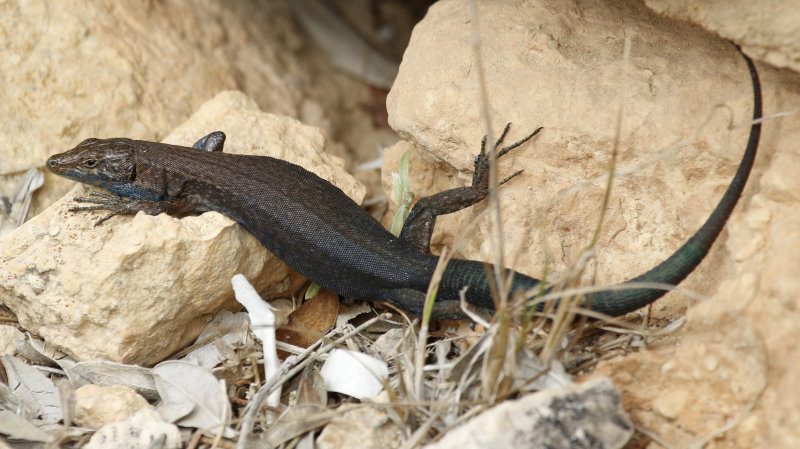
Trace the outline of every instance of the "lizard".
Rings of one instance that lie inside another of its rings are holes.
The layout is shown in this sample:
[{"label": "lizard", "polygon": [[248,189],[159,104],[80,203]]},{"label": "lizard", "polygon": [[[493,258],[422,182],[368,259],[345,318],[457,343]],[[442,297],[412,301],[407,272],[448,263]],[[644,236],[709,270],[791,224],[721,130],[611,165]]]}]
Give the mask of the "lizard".
[{"label": "lizard", "polygon": [[[73,211],[106,209],[111,212],[97,222],[96,226],[118,214],[133,214],[141,211],[153,215],[164,213],[177,216],[215,210],[239,223],[271,252],[309,280],[344,297],[383,301],[416,315],[423,313],[424,299],[439,257],[429,253],[430,241],[437,216],[458,211],[482,201],[489,193],[488,160],[485,136],[475,161],[472,185],[447,190],[419,200],[412,209],[399,236],[395,236],[338,188],[298,165],[272,157],[223,153],[225,134],[217,130],[198,140],[192,148],[127,138],[87,139],[71,150],[50,157],[45,164],[50,171],[70,179],[105,189],[111,194],[93,191],[89,197],[75,197],[75,201],[89,205],[73,207]],[[755,159],[761,128],[762,103],[760,82],[753,61],[740,51],[748,66],[754,94],[753,119],[745,152],[729,187],[702,227],[670,256],[650,270],[606,290],[599,291],[584,300],[584,306],[605,315],[620,316],[639,309],[662,297],[667,289],[645,288],[625,284],[650,283],[677,285],[699,265],[722,230],[744,188]],[[480,261],[451,259],[442,274],[431,318],[463,318],[460,291],[469,304],[487,315],[495,311],[490,265]],[[532,277],[508,270],[512,278],[511,290],[548,292],[553,288]],[[492,149],[499,158],[531,139],[542,127],[514,144],[498,149],[508,130],[508,125]],[[497,184],[503,184],[520,173],[516,172]],[[540,303],[533,307],[540,311],[544,308]]]}]

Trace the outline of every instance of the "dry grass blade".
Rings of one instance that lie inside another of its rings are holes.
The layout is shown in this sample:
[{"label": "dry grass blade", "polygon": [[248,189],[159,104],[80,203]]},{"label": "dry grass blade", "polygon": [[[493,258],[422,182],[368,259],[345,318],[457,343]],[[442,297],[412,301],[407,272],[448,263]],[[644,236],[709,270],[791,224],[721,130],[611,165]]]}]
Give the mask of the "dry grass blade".
[{"label": "dry grass blade", "polygon": [[427,341],[429,325],[438,287],[445,269],[451,258],[448,254],[446,248],[443,249],[438,261],[426,294],[423,316],[418,338],[417,349],[415,353],[415,370],[414,393],[418,399],[424,400],[423,381],[424,366],[426,357]]},{"label": "dry grass blade", "polygon": [[[319,340],[298,356],[291,356],[284,361],[276,378],[267,380],[252,399],[246,408],[244,417],[242,418],[240,434],[237,444],[237,449],[245,449],[249,446],[247,439],[252,431],[256,416],[259,412],[263,403],[272,391],[299,372],[311,363],[319,359],[321,355],[329,351],[349,338],[361,332],[378,321],[385,320],[389,317],[383,314],[367,321],[351,331],[344,333],[338,338],[318,349],[326,339]],[[344,331],[338,328],[328,333],[339,334]]]}]

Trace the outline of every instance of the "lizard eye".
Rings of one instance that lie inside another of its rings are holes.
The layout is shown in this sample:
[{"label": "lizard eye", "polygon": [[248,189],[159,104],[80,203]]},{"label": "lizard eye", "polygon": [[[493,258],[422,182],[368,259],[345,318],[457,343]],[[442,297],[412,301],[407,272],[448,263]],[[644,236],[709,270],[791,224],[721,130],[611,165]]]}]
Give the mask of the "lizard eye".
[{"label": "lizard eye", "polygon": [[97,160],[95,159],[88,159],[83,161],[83,165],[88,168],[92,168],[96,166],[97,164]]}]

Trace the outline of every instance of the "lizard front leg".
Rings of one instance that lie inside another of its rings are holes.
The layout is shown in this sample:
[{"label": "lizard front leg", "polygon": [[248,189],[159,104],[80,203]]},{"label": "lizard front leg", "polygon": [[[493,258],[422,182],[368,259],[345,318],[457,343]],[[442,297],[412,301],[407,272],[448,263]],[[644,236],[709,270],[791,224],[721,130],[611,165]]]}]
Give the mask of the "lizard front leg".
[{"label": "lizard front leg", "polygon": [[132,215],[142,211],[150,215],[157,215],[161,213],[165,213],[176,216],[184,215],[194,211],[194,207],[188,203],[185,199],[179,198],[174,198],[163,201],[153,201],[142,199],[131,199],[111,194],[93,191],[89,193],[89,197],[75,197],[74,201],[81,203],[89,203],[93,206],[78,206],[68,209],[72,212],[81,211],[106,210],[111,212],[97,221],[95,224],[96,227],[116,215]]},{"label": "lizard front leg", "polygon": [[[450,189],[419,200],[412,209],[401,231],[400,238],[408,242],[420,252],[428,253],[430,249],[430,242],[437,216],[459,211],[482,201],[489,194],[489,156],[486,151],[486,135],[481,141],[481,150],[474,163],[475,167],[471,186]],[[510,127],[510,122],[503,130],[492,151],[497,151],[495,158],[499,158],[526,142],[541,131],[541,126],[522,139],[504,148],[496,149],[502,142]],[[498,186],[503,184],[521,173],[521,171],[517,171],[499,182]]]}]

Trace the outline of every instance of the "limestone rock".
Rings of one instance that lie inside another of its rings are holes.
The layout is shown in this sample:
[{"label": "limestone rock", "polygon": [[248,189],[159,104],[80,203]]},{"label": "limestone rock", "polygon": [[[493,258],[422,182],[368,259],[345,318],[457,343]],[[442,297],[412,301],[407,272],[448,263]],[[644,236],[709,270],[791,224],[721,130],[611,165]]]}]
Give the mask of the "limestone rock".
[{"label": "limestone rock", "polygon": [[[717,295],[689,310],[687,329],[677,345],[660,345],[654,349],[601,363],[595,374],[612,376],[629,402],[633,419],[677,447],[689,447],[707,437],[730,427],[722,436],[711,441],[707,447],[751,447],[792,448],[800,446],[800,438],[796,430],[800,424],[800,400],[795,393],[800,377],[800,354],[795,343],[800,337],[800,303],[797,296],[799,286],[795,261],[800,257],[800,215],[796,201],[775,201],[775,197],[760,194],[753,197],[748,213],[738,215],[730,222],[728,248],[734,253],[749,241],[757,240],[738,261],[730,279],[721,283]],[[763,176],[773,178],[785,170],[800,169],[800,164],[772,166]],[[678,395],[690,397],[683,405]]]},{"label": "limestone rock", "polygon": [[[520,4],[477,4],[495,135],[505,122],[513,122],[509,143],[537,126],[546,127],[540,136],[500,160],[500,177],[522,168],[523,174],[501,188],[507,261],[518,251],[517,267],[531,275],[540,276],[549,253],[552,273],[574,261],[596,226],[603,185],[600,181],[562,198],[557,195],[605,172],[615,133],[617,110],[623,106],[618,169],[637,168],[614,183],[608,213],[597,249],[597,283],[613,283],[643,272],[674,251],[707,217],[731,179],[747,140],[747,125],[730,130],[727,124],[744,125],[751,116],[752,92],[745,65],[727,43],[692,26],[656,16],[636,2],[592,1],[566,8],[561,2],[543,1]],[[800,214],[798,210],[800,115],[789,114],[765,120],[756,163],[742,198],[709,256],[683,285],[710,298],[689,309],[686,330],[674,339],[657,341],[649,349],[601,363],[595,374],[614,378],[634,422],[658,434],[675,448],[705,443],[705,447],[799,447],[800,405],[796,391],[800,362],[798,350],[800,307],[797,262],[800,258]],[[401,152],[416,144],[411,170],[412,188],[419,197],[467,183],[482,131],[474,59],[469,50],[469,24],[462,2],[438,1],[415,30],[388,104],[393,125],[409,140],[388,151],[383,174],[393,170]],[[707,17],[748,35],[739,42],[756,57],[755,39],[782,43],[785,30],[791,29],[794,11],[758,13],[777,27],[777,37],[759,23],[762,17],[726,4],[724,12],[717,5],[696,3],[695,18],[715,8],[721,12]],[[762,81],[765,115],[795,110],[800,102],[800,79],[797,74],[756,61]],[[438,245],[452,242],[452,235],[481,210],[439,218],[435,240]],[[673,319],[682,314],[687,300],[672,293],[654,305],[657,316]],[[485,223],[466,239],[465,256],[488,258]],[[632,51],[628,69],[622,55],[624,36],[631,36]],[[771,54],[792,55],[795,43],[768,49]],[[648,5],[685,5],[689,12],[695,3],[647,0]],[[664,151],[682,139],[690,143],[676,152]],[[661,157],[655,164],[637,167],[652,157]],[[736,17],[747,17],[747,28]]]},{"label": "limestone rock", "polygon": [[645,0],[644,3],[653,10],[668,17],[695,23],[741,45],[744,51],[752,57],[765,61],[777,67],[787,67],[795,71],[800,71],[800,45],[796,37],[800,29],[800,10],[797,3],[790,2],[754,1],[743,0],[722,2],[711,2],[700,0]]},{"label": "limestone rock", "polygon": [[[17,315],[21,324],[80,360],[105,359],[126,363],[153,364],[193,340],[222,306],[236,307],[229,279],[236,273],[243,273],[265,296],[273,296],[286,288],[287,267],[264,249],[258,241],[237,224],[220,214],[212,213],[178,219],[166,215],[152,216],[141,213],[133,217],[116,217],[100,226],[93,226],[102,213],[73,213],[66,210],[74,205],[71,194],[5,238],[0,246],[0,297]],[[325,154],[326,140],[321,130],[303,125],[295,120],[261,112],[251,100],[236,92],[223,92],[201,108],[196,115],[165,140],[188,145],[209,132],[222,129],[231,137],[226,143],[225,151],[276,156],[300,163],[337,184],[358,201],[364,196],[363,188],[341,169],[341,162]]]},{"label": "limestone rock", "polygon": [[602,449],[622,448],[633,433],[633,427],[623,409],[619,392],[609,379],[596,379],[582,384],[577,384],[527,395],[519,399],[506,401],[484,412],[448,433],[438,442],[428,445],[425,449],[473,449],[495,447],[511,447],[565,449],[580,447]]},{"label": "limestone rock", "polygon": [[[370,126],[371,113],[362,106],[367,102],[375,102],[368,87],[333,70],[312,44],[306,43],[285,2],[244,2],[222,3],[212,0],[173,2],[46,0],[25,1],[11,0],[0,5],[0,59],[5,63],[0,75],[0,142],[0,174],[15,173],[43,163],[47,157],[86,138],[126,137],[158,141],[221,90],[241,89],[269,112],[301,118],[304,123],[325,127],[329,134],[353,143],[351,148],[364,160],[377,158],[379,143],[390,141],[386,132]],[[44,186],[34,198],[33,215],[52,203],[71,189],[69,182],[48,174]],[[19,175],[0,178],[0,193],[10,192]],[[340,157],[347,153],[342,144],[332,148]]]},{"label": "limestone rock", "polygon": [[108,423],[124,421],[137,411],[145,409],[153,410],[152,406],[140,395],[130,388],[122,385],[102,386],[90,384],[78,388],[75,392],[76,401],[75,416],[75,421],[78,425],[94,429],[99,429]]},{"label": "limestone rock", "polygon": [[225,152],[247,154],[256,154],[269,156],[288,161],[301,166],[334,184],[359,203],[364,199],[365,188],[344,170],[344,160],[329,154],[329,142],[325,132],[320,128],[306,125],[292,118],[262,112],[254,101],[239,91],[223,91],[200,107],[192,117],[167,135],[163,141],[167,143],[190,146],[197,140],[211,132],[220,130],[226,133]]},{"label": "limestone rock", "polygon": [[0,355],[12,355],[16,354],[16,347],[14,343],[15,340],[24,340],[25,338],[24,334],[16,327],[7,325],[0,325]]},{"label": "limestone rock", "polygon": [[[710,214],[731,179],[746,144],[749,128],[729,129],[730,113],[714,113],[708,123],[703,122],[722,103],[734,114],[733,123],[747,121],[752,113],[752,90],[746,66],[732,46],[685,24],[666,20],[635,4],[598,0],[581,3],[579,12],[552,1],[519,4],[480,3],[478,13],[494,137],[508,121],[513,124],[504,144],[512,143],[542,125],[542,134],[499,160],[500,179],[519,169],[524,172],[501,189],[506,265],[540,278],[548,262],[552,274],[575,262],[593,237],[606,184],[599,178],[607,173],[620,106],[623,114],[617,170],[627,170],[658,156],[662,159],[619,178],[613,187],[596,254],[598,283],[614,283],[638,275],[663,260],[688,238]],[[392,127],[418,147],[412,161],[412,189],[419,197],[468,183],[484,129],[475,63],[470,47],[470,26],[464,2],[444,1],[432,6],[424,20],[416,26],[387,103]],[[485,204],[438,219],[435,244],[450,244],[456,232],[486,208]],[[464,240],[463,256],[484,259],[490,257],[487,219]],[[706,278],[688,287],[706,287],[718,277],[719,267],[702,266]],[[635,36],[628,66],[622,59],[624,36]],[[384,174],[392,170],[403,146],[387,154]],[[668,149],[680,140],[688,143],[677,152]],[[577,192],[559,198],[561,192],[580,186]],[[626,17],[623,28],[617,20]]]},{"label": "limestone rock", "polygon": [[389,418],[386,412],[377,407],[368,407],[343,405],[339,409],[340,414],[332,419],[330,423],[325,426],[316,440],[316,447],[323,449],[334,449],[356,447],[366,449],[388,449],[400,447],[401,430]]},{"label": "limestone rock", "polygon": [[[153,140],[162,136],[221,90],[234,89],[245,81],[262,93],[259,100],[268,100],[272,111],[288,114],[296,113],[300,96],[296,81],[298,68],[266,52],[260,52],[261,65],[244,70],[231,70],[243,56],[259,45],[272,46],[291,24],[287,9],[266,4],[227,6],[203,0],[191,4],[155,3],[146,6],[140,2],[125,0],[114,3],[42,0],[32,2],[6,1],[2,7],[4,20],[0,24],[0,58],[7,64],[0,77],[4,88],[0,93],[0,138],[5,144],[0,172],[12,171],[43,162],[47,157],[65,146],[88,137],[127,137]],[[55,199],[66,193],[68,185],[48,176],[45,196]],[[270,19],[270,27],[251,28],[241,25],[244,17]],[[282,73],[276,73],[267,67],[282,67]]]}]

